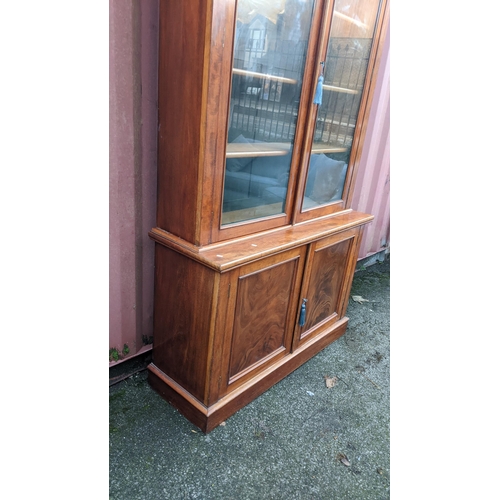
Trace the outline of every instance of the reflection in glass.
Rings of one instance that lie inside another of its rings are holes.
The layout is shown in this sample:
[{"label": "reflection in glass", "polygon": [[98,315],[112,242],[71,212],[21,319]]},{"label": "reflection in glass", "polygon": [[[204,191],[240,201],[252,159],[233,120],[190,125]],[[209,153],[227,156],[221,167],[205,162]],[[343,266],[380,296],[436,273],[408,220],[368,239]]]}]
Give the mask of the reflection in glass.
[{"label": "reflection in glass", "polygon": [[229,123],[227,143],[222,222],[226,224],[279,214],[284,212],[293,143],[314,0],[239,0],[237,6],[237,18],[235,38]]},{"label": "reflection in glass", "polygon": [[379,0],[336,0],[324,69],[322,102],[318,109],[311,156],[302,210],[341,200],[350,156],[356,123],[361,101],[379,4]]}]

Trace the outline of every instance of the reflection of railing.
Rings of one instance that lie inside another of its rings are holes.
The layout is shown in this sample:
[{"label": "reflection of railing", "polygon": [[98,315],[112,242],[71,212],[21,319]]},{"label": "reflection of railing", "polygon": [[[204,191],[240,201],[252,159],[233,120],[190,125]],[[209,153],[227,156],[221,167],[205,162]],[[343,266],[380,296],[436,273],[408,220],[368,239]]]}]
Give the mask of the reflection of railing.
[{"label": "reflection of railing", "polygon": [[248,76],[263,79],[268,79],[272,81],[282,82],[283,83],[296,84],[297,80],[280,76],[250,71],[245,70],[237,68],[233,68],[233,74],[244,76]]},{"label": "reflection of railing", "polygon": [[[272,142],[261,142],[257,143],[227,143],[226,158],[260,157],[267,156],[279,156],[286,155],[290,150],[290,144],[286,143]],[[325,144],[314,144],[312,148],[312,154],[329,153],[334,153],[345,152],[348,148],[341,146],[337,146]]]},{"label": "reflection of railing", "polygon": [[[287,41],[279,44],[264,57],[255,59],[255,64],[251,67],[241,65],[245,62],[241,59],[235,60],[233,72],[230,127],[245,136],[271,143],[292,142],[295,136],[295,126],[297,118],[301,87],[301,78],[306,47],[304,43],[297,44]],[[328,44],[328,51],[325,60],[322,105],[318,107],[314,142],[342,146],[349,148],[353,138],[357,115],[361,100],[364,79],[371,46],[371,39],[331,38]],[[277,73],[284,76],[272,75]]]}]

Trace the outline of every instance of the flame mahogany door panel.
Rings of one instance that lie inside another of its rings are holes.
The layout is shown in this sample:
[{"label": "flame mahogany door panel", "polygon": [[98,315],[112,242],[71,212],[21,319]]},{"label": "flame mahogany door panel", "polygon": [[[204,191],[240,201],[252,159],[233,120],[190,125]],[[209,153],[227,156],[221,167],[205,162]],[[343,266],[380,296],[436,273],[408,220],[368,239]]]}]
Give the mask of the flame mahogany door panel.
[{"label": "flame mahogany door panel", "polygon": [[299,301],[306,299],[306,316],[304,325],[300,326],[298,322],[295,330],[294,343],[295,348],[327,329],[344,316],[348,300],[351,283],[355,268],[360,240],[359,227],[339,234],[316,241],[310,245],[301,293]]},{"label": "flame mahogany door panel", "polygon": [[292,337],[298,304],[298,300],[307,246],[296,248],[233,270],[227,308],[235,312],[227,327],[227,332],[222,359],[227,363],[226,382],[226,393],[236,388],[253,376],[273,364],[291,351]]}]

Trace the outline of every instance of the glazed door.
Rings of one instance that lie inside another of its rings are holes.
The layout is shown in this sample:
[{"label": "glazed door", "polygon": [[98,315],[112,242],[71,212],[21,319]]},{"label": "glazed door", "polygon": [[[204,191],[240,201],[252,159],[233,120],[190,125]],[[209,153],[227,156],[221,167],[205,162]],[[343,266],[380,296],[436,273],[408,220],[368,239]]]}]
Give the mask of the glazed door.
[{"label": "glazed door", "polygon": [[372,77],[377,50],[373,51],[374,41],[379,37],[381,8],[385,0],[335,0],[333,13],[330,23],[329,35],[323,46],[318,67],[318,84],[309,129],[312,134],[307,136],[298,196],[299,211],[296,220],[302,221],[340,211],[350,206],[351,191],[350,186],[363,139],[365,120],[370,97],[373,93]]},{"label": "glazed door", "polygon": [[227,144],[222,219],[222,225],[284,214],[294,143],[296,139],[298,113],[314,10],[314,0],[271,0],[266,1],[240,0],[237,4],[233,59],[231,95]]},{"label": "glazed door", "polygon": [[228,293],[227,309],[232,316],[227,322],[222,359],[226,366],[226,388],[222,389],[222,393],[235,389],[247,380],[284,356],[291,351],[293,330],[306,252],[306,245],[233,270]]},{"label": "glazed door", "polygon": [[298,168],[302,152],[303,137],[306,132],[304,124],[312,104],[311,94],[314,83],[315,56],[323,22],[326,0],[238,0],[236,6],[231,67],[230,97],[227,118],[224,171],[220,212],[214,212],[214,221],[219,222],[217,240],[224,240],[286,225],[292,218]]},{"label": "glazed door", "polygon": [[344,316],[347,304],[353,274],[355,269],[360,237],[359,229],[351,229],[343,233],[319,240],[310,245],[301,293],[299,300],[300,304],[293,343],[295,348],[334,325],[334,323]]}]

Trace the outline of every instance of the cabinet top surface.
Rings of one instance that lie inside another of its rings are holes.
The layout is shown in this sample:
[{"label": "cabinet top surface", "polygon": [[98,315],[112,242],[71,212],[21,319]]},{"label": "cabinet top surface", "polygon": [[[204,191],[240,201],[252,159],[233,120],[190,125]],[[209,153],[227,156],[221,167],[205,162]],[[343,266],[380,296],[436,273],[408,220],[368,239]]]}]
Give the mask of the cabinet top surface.
[{"label": "cabinet top surface", "polygon": [[211,268],[222,272],[259,259],[278,252],[283,251],[353,228],[372,222],[374,215],[352,211],[346,212],[294,225],[280,228],[240,238],[235,240],[198,247],[159,228],[154,228],[149,234],[153,240],[188,256]]}]

